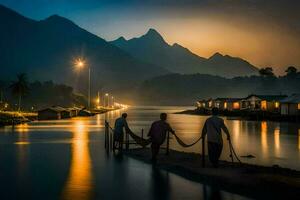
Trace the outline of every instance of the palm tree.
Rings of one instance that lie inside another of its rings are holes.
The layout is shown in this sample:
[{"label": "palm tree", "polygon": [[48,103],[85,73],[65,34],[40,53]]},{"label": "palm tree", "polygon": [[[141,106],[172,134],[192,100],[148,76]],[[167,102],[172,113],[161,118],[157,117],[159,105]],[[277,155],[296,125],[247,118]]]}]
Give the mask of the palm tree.
[{"label": "palm tree", "polygon": [[13,95],[18,96],[18,111],[22,110],[21,109],[21,101],[22,97],[26,95],[28,93],[29,89],[27,78],[27,75],[24,73],[22,73],[17,75],[17,81],[12,82],[12,84],[10,86]]}]

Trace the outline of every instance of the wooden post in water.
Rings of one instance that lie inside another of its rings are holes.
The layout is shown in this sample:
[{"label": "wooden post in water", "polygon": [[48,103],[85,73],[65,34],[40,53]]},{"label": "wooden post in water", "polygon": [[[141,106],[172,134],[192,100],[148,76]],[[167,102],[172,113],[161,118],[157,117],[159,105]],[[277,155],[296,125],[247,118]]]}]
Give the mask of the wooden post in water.
[{"label": "wooden post in water", "polygon": [[105,119],[105,149],[109,148],[108,147],[108,123]]},{"label": "wooden post in water", "polygon": [[141,136],[143,140],[144,138],[144,129],[141,130]]},{"label": "wooden post in water", "polygon": [[167,144],[166,151],[166,155],[169,155],[169,143],[170,135],[168,130],[167,135]]},{"label": "wooden post in water", "polygon": [[205,137],[203,137],[202,140],[202,166],[204,169],[205,165]]}]

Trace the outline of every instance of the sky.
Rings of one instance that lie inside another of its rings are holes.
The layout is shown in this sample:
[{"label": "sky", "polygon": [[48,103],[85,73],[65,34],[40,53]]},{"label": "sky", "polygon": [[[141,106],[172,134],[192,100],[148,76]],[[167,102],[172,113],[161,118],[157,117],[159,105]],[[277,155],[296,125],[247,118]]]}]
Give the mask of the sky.
[{"label": "sky", "polygon": [[216,52],[242,58],[259,67],[273,67],[277,74],[283,74],[287,66],[297,66],[300,70],[300,0],[294,0],[173,0],[53,0],[0,0],[0,3],[15,10],[28,17],[38,20],[44,19],[51,15],[56,14],[70,19],[80,26],[97,35],[109,41],[123,36],[127,39],[145,34],[149,28],[154,28],[162,35],[169,44],[177,43],[188,48],[193,52],[203,57],[209,57]]}]

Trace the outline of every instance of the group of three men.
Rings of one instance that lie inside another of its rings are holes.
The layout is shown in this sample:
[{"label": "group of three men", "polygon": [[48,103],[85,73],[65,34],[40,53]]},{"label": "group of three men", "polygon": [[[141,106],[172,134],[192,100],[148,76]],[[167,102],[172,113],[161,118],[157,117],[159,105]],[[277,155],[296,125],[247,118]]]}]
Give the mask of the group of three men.
[{"label": "group of three men", "polygon": [[[208,152],[209,159],[213,166],[216,167],[218,166],[218,162],[223,148],[222,129],[227,136],[227,139],[230,140],[230,135],[228,130],[222,118],[218,117],[218,109],[213,107],[212,112],[212,116],[207,119],[203,127],[202,132],[202,140],[207,134]],[[156,163],[157,156],[159,152],[160,147],[164,142],[166,138],[167,132],[171,132],[171,133],[175,134],[175,132],[167,122],[167,113],[160,113],[160,120],[153,122],[149,131],[148,135],[151,139],[152,161]],[[115,121],[114,140],[114,149],[117,148],[117,143],[120,151],[122,149],[123,141],[124,129],[126,131],[130,131],[126,120],[127,114],[123,112],[122,116]]]}]

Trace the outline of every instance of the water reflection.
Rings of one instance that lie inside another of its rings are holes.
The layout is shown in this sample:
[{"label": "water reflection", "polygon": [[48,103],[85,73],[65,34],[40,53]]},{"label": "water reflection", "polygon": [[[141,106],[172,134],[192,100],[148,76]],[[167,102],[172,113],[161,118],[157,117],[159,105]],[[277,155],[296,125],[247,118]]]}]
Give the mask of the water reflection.
[{"label": "water reflection", "polygon": [[275,156],[278,157],[279,157],[280,153],[280,129],[276,128],[274,131],[274,142]]},{"label": "water reflection", "polygon": [[261,124],[261,141],[262,151],[263,157],[266,157],[268,153],[268,140],[267,136],[268,126],[266,121],[262,121]]},{"label": "water reflection", "polygon": [[65,199],[91,199],[92,191],[92,182],[91,165],[91,161],[89,152],[89,148],[88,143],[89,145],[88,131],[86,125],[83,120],[78,119],[75,120],[73,125],[74,129],[73,131],[72,146],[72,157],[70,169],[70,173],[63,192],[62,198]]},{"label": "water reflection", "polygon": [[152,173],[151,178],[152,176],[151,193],[153,194],[152,199],[155,200],[166,200],[170,199],[170,192],[171,194],[170,187],[169,174],[168,172],[159,170],[157,167],[152,167]]}]

